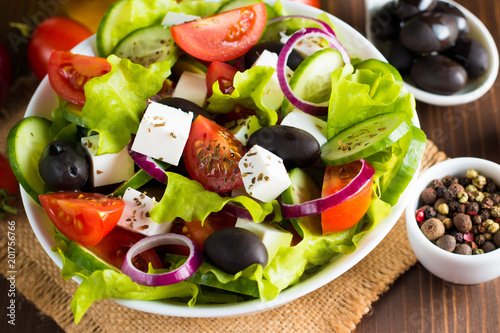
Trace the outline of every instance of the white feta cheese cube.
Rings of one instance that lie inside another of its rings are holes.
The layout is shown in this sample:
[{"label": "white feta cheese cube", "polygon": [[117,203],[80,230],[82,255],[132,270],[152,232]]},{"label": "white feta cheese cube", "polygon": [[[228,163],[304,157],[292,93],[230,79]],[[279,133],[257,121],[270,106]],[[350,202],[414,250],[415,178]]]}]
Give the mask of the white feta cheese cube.
[{"label": "white feta cheese cube", "polygon": [[327,142],[327,125],[326,121],[312,115],[306,113],[298,109],[295,109],[282,119],[281,125],[289,126],[301,129],[309,133],[314,136],[320,145],[320,146]]},{"label": "white feta cheese cube", "polygon": [[264,202],[269,202],[276,198],[291,185],[291,181],[281,158],[258,145],[254,145],[242,158],[239,163],[239,168],[241,172],[244,185],[246,190],[249,195]]},{"label": "white feta cheese cube", "polygon": [[90,179],[94,187],[98,187],[117,183],[125,181],[134,175],[134,162],[130,156],[126,148],[118,153],[110,154],[104,154],[98,155],[99,139],[99,135],[90,136],[81,138],[81,143],[90,158],[90,164],[91,170],[90,175]]},{"label": "white feta cheese cube", "polygon": [[282,228],[276,224],[269,224],[264,222],[258,223],[254,223],[253,221],[241,218],[238,218],[236,222],[235,227],[240,227],[248,230],[255,234],[264,244],[268,252],[268,265],[272,260],[278,251],[280,247],[290,247],[293,236],[290,232]]},{"label": "white feta cheese cube", "polygon": [[253,67],[260,66],[264,66],[271,67],[275,70],[273,75],[266,85],[264,89],[264,93],[262,101],[264,105],[271,109],[276,110],[280,107],[284,99],[284,95],[281,89],[276,71],[278,59],[278,55],[265,49],[253,65]]},{"label": "white feta cheese cube", "polygon": [[205,74],[184,71],[181,75],[173,93],[172,96],[186,99],[191,101],[201,107],[203,106],[205,102],[207,97],[206,76]]},{"label": "white feta cheese cube", "polygon": [[256,131],[261,128],[257,116],[253,115],[244,118],[238,119],[224,125],[224,127],[228,129],[243,145],[246,145],[250,135]]},{"label": "white feta cheese cube", "polygon": [[162,25],[169,27],[175,25],[181,24],[183,23],[192,21],[197,19],[201,17],[193,15],[191,15],[170,11],[168,11],[163,20],[161,24]]},{"label": "white feta cheese cube", "polygon": [[[306,58],[316,52],[324,48],[322,45],[323,41],[320,37],[310,37],[309,38],[305,38],[300,41],[294,46],[294,50],[298,52],[302,57]],[[290,37],[284,33],[280,32],[281,36],[280,42],[284,44],[287,42]]]},{"label": "white feta cheese cube", "polygon": [[125,203],[125,207],[122,216],[117,224],[125,228],[142,234],[148,236],[170,232],[173,222],[157,223],[150,218],[150,212],[157,203],[154,197],[152,198],[141,192],[129,187],[125,192],[122,199]]},{"label": "white feta cheese cube", "polygon": [[193,116],[192,112],[187,113],[179,109],[164,105],[156,102],[151,102],[145,111],[131,149],[136,152],[140,153],[173,165],[178,165],[181,156],[189,135]]}]

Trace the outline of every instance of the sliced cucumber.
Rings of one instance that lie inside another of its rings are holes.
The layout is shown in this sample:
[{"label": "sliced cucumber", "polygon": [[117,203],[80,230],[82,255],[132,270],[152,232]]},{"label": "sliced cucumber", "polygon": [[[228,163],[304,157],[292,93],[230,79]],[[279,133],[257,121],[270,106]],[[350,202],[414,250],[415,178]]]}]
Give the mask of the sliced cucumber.
[{"label": "sliced cucumber", "polygon": [[[321,197],[321,191],[320,187],[309,173],[299,168],[293,168],[289,174],[292,185],[282,193],[281,198],[284,204],[299,204],[316,199]],[[291,222],[294,228],[301,237],[305,236],[302,229],[299,225],[299,223],[307,225],[308,229],[317,231],[321,234],[321,228],[320,221],[318,221],[318,216],[308,216],[297,219],[290,219]]]},{"label": "sliced cucumber", "polygon": [[[327,102],[331,93],[331,75],[333,71],[344,66],[342,56],[339,51],[330,48],[326,48],[316,52],[304,60],[299,66],[291,78],[289,83],[293,92],[299,97],[310,102],[317,103]],[[289,101],[285,99],[282,105],[282,113],[283,117],[293,110],[293,106]]]},{"label": "sliced cucumber", "polygon": [[[262,0],[230,0],[220,6],[216,13],[219,13],[242,7],[248,6],[253,4],[263,2]],[[267,20],[277,17],[277,14],[275,10],[268,4],[266,4]]]},{"label": "sliced cucumber", "polygon": [[184,71],[186,71],[201,74],[206,74],[208,68],[193,57],[187,54],[182,54],[178,59],[173,66],[171,70],[173,75],[178,78],[181,76]]},{"label": "sliced cucumber", "polygon": [[43,150],[52,140],[49,134],[49,130],[52,122],[45,118],[34,116],[20,120],[10,131],[7,139],[8,155],[11,167],[17,179],[27,193],[39,204],[38,195],[45,194],[47,186],[40,176],[38,169],[39,160]]},{"label": "sliced cucumber", "polygon": [[123,196],[127,188],[132,187],[130,188],[137,189],[149,182],[153,177],[148,174],[147,172],[142,169],[139,169],[130,179],[126,181],[122,184],[112,193],[115,197],[118,196]]},{"label": "sliced cucumber", "polygon": [[119,57],[128,59],[147,68],[154,63],[164,61],[171,59],[176,59],[179,55],[179,47],[175,44],[171,34],[169,28],[162,25],[156,25],[148,27],[141,28],[132,32],[121,40],[112,53]]},{"label": "sliced cucumber", "polygon": [[367,157],[379,151],[388,147],[396,142],[412,129],[412,123],[408,116],[402,112],[384,114],[370,118],[345,130],[331,138],[321,148],[321,161],[326,165],[341,165]]},{"label": "sliced cucumber", "polygon": [[95,271],[100,270],[111,269],[119,272],[118,268],[113,265],[92,252],[88,249],[81,245],[75,242],[71,242],[66,251],[65,256],[74,263],[79,266],[91,273]]},{"label": "sliced cucumber", "polygon": [[424,152],[427,142],[425,133],[420,129],[414,126],[413,125],[411,132],[411,137],[408,149],[402,160],[397,166],[397,171],[388,184],[384,187],[381,195],[381,199],[389,204],[394,205],[398,202],[400,196],[408,185],[413,177],[419,166],[420,160]]},{"label": "sliced cucumber", "polygon": [[87,127],[85,122],[82,117],[82,107],[69,102],[62,106],[62,113],[64,118],[69,121],[81,127],[87,128],[85,127]]}]

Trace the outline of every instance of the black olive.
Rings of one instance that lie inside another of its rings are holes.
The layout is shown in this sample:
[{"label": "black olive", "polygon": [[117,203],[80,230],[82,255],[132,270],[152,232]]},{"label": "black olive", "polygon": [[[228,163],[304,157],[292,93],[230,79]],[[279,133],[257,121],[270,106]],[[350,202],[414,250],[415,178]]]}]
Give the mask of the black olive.
[{"label": "black olive", "polygon": [[87,160],[85,151],[80,146],[70,142],[61,140],[58,140],[51,143],[44,148],[39,163],[39,172],[41,177],[45,183],[58,191],[75,191],[80,190],[87,180],[89,175],[89,165]]},{"label": "black olive", "polygon": [[410,18],[423,12],[427,12],[431,11],[435,8],[437,4],[437,0],[398,0],[396,6],[397,14],[402,21],[406,21]]},{"label": "black olive", "polygon": [[463,13],[456,7],[451,4],[445,2],[439,1],[438,2],[436,8],[435,7],[434,12],[439,12],[448,14],[452,15],[456,19],[459,32],[459,35],[466,35],[468,34],[470,29],[469,26],[468,22]]},{"label": "black olive", "polygon": [[398,37],[401,21],[396,13],[396,3],[392,1],[385,4],[382,8],[378,10],[372,18],[370,22],[370,29],[373,37],[382,40],[394,39]]},{"label": "black olive", "polygon": [[413,63],[410,74],[413,81],[420,88],[429,92],[444,95],[451,95],[463,89],[468,79],[466,70],[458,63],[445,56],[438,54],[439,55],[434,55],[418,58]]},{"label": "black olive", "polygon": [[226,227],[218,230],[209,235],[205,241],[203,247],[204,255],[208,262],[228,273],[234,274],[246,268],[255,263],[260,264],[265,267],[268,261],[268,253],[266,248],[262,241],[253,233],[246,229],[235,227]]},{"label": "black olive", "polygon": [[488,52],[483,45],[475,40],[464,37],[458,39],[455,45],[443,53],[463,66],[466,70],[469,78],[472,78],[480,76],[485,73],[488,68],[490,60]]},{"label": "black olive", "polygon": [[414,53],[402,45],[402,44],[399,40],[395,40],[390,47],[388,57],[387,55],[388,60],[401,74],[405,74],[409,73],[415,57]]},{"label": "black olive", "polygon": [[183,98],[175,97],[168,97],[160,100],[157,102],[174,108],[182,109],[181,110],[187,113],[190,111],[193,112],[193,122],[199,114],[205,117],[205,118],[212,119],[212,116],[206,111],[204,109],[193,102]]},{"label": "black olive", "polygon": [[405,22],[400,32],[400,40],[403,45],[412,51],[418,53],[423,53],[440,52],[454,45],[458,36],[458,30],[457,23],[453,16],[447,14],[431,12],[426,12],[416,16]]},{"label": "black olive", "polygon": [[319,144],[313,135],[301,129],[289,126],[279,125],[265,126],[253,133],[249,138],[247,144],[249,148],[256,144],[268,150],[283,159],[283,163],[287,169],[298,167],[304,167],[312,164],[317,161],[321,153]]},{"label": "black olive", "polygon": [[[280,42],[276,41],[269,41],[261,43],[255,45],[245,54],[244,58],[245,68],[249,68],[252,66],[262,53],[265,50],[279,54],[282,49],[284,45]],[[287,64],[289,68],[295,71],[300,64],[304,59],[297,51],[293,50],[288,57]]]}]

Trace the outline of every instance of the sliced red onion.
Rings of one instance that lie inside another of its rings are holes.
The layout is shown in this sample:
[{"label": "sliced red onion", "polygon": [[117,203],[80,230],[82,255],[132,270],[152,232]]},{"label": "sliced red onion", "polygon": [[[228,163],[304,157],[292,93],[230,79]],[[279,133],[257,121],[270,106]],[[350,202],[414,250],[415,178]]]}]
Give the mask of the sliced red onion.
[{"label": "sliced red onion", "polygon": [[286,62],[295,45],[303,39],[310,37],[320,37],[325,39],[329,42],[331,47],[337,50],[341,53],[344,63],[349,65],[350,61],[348,53],[337,38],[322,30],[317,28],[304,28],[296,32],[290,37],[281,51],[278,58],[277,71],[278,80],[282,91],[287,99],[297,108],[312,115],[319,116],[323,116],[327,115],[328,107],[323,105],[306,101],[296,95],[292,90],[288,82],[286,71]]},{"label": "sliced red onion", "polygon": [[[132,281],[141,285],[152,286],[163,286],[177,283],[190,277],[201,265],[203,261],[203,256],[200,249],[187,237],[182,235],[171,233],[166,233],[147,237],[140,240],[129,249],[121,267],[122,273],[130,277]],[[177,269],[169,272],[158,274],[151,274],[143,272],[134,267],[132,263],[132,259],[139,254],[145,251],[161,245],[183,245],[189,247],[190,253],[185,263]]]},{"label": "sliced red onion", "polygon": [[149,156],[131,150],[131,146],[129,144],[128,149],[129,154],[135,163],[142,169],[151,176],[161,182],[167,185],[166,169]]},{"label": "sliced red onion", "polygon": [[334,36],[336,36],[336,35],[333,29],[325,22],[318,19],[307,16],[299,15],[290,15],[286,16],[282,16],[271,19],[268,21],[267,25],[269,25],[282,20],[294,18],[304,19],[316,22],[319,25],[327,32]]},{"label": "sliced red onion", "polygon": [[288,219],[299,218],[305,216],[319,214],[347,200],[353,196],[366,186],[367,183],[371,182],[376,170],[367,162],[363,159],[359,160],[362,164],[359,172],[345,188],[327,197],[316,199],[300,204],[290,205],[286,204],[282,204],[282,210],[283,218]]}]

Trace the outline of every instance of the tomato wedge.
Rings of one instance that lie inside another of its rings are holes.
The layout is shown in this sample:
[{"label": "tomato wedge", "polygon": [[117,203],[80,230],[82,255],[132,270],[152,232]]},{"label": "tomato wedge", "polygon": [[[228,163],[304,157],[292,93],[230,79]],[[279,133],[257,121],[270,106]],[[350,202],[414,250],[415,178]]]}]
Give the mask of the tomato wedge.
[{"label": "tomato wedge", "polygon": [[201,183],[205,189],[217,192],[226,192],[244,185],[238,165],[239,161],[246,151],[241,142],[237,139],[228,130],[214,122],[202,116],[198,116],[192,125],[190,134],[184,149],[184,161],[188,172],[193,179]]},{"label": "tomato wedge", "polygon": [[122,200],[108,197],[102,194],[96,193],[72,192],[60,192],[41,195],[39,197],[41,205],[57,229],[63,234],[71,240],[75,241],[84,246],[91,246],[95,245],[116,226],[123,212],[125,204]]},{"label": "tomato wedge", "polygon": [[101,76],[111,71],[111,66],[106,59],[97,57],[74,54],[68,51],[53,51],[49,60],[48,69],[49,82],[56,93],[63,98],[77,105],[84,105],[86,100],[84,93],[84,86],[89,80],[95,77]]},{"label": "tomato wedge", "polygon": [[239,71],[235,67],[223,62],[213,62],[207,69],[206,77],[207,91],[209,98],[213,93],[213,84],[218,81],[221,92],[225,94],[231,94],[234,90],[233,82],[235,74]]},{"label": "tomato wedge", "polygon": [[211,62],[216,61],[225,61],[237,58],[245,53],[258,41],[262,34],[267,22],[267,13],[264,1],[255,4],[227,11],[194,21],[172,26],[170,30],[174,40],[179,46],[183,50],[196,58]]},{"label": "tomato wedge", "polygon": [[[103,237],[101,241],[88,249],[94,252],[107,261],[117,267],[120,268],[129,249],[136,243],[144,237],[138,233],[116,226],[107,235]],[[145,251],[132,259],[133,266],[144,272],[148,271],[149,264],[151,263],[152,267],[156,269],[161,269],[163,266],[161,260],[153,248],[149,250]]]},{"label": "tomato wedge", "polygon": [[[367,211],[371,201],[373,181],[370,181],[353,196],[345,201],[325,211],[321,215],[321,222],[323,234],[327,234],[341,231],[349,229],[360,221]],[[358,174],[361,168],[361,162],[355,161],[347,164],[336,166],[329,166],[326,168],[323,182],[322,197],[328,196],[341,190],[351,182],[354,177]]]}]

